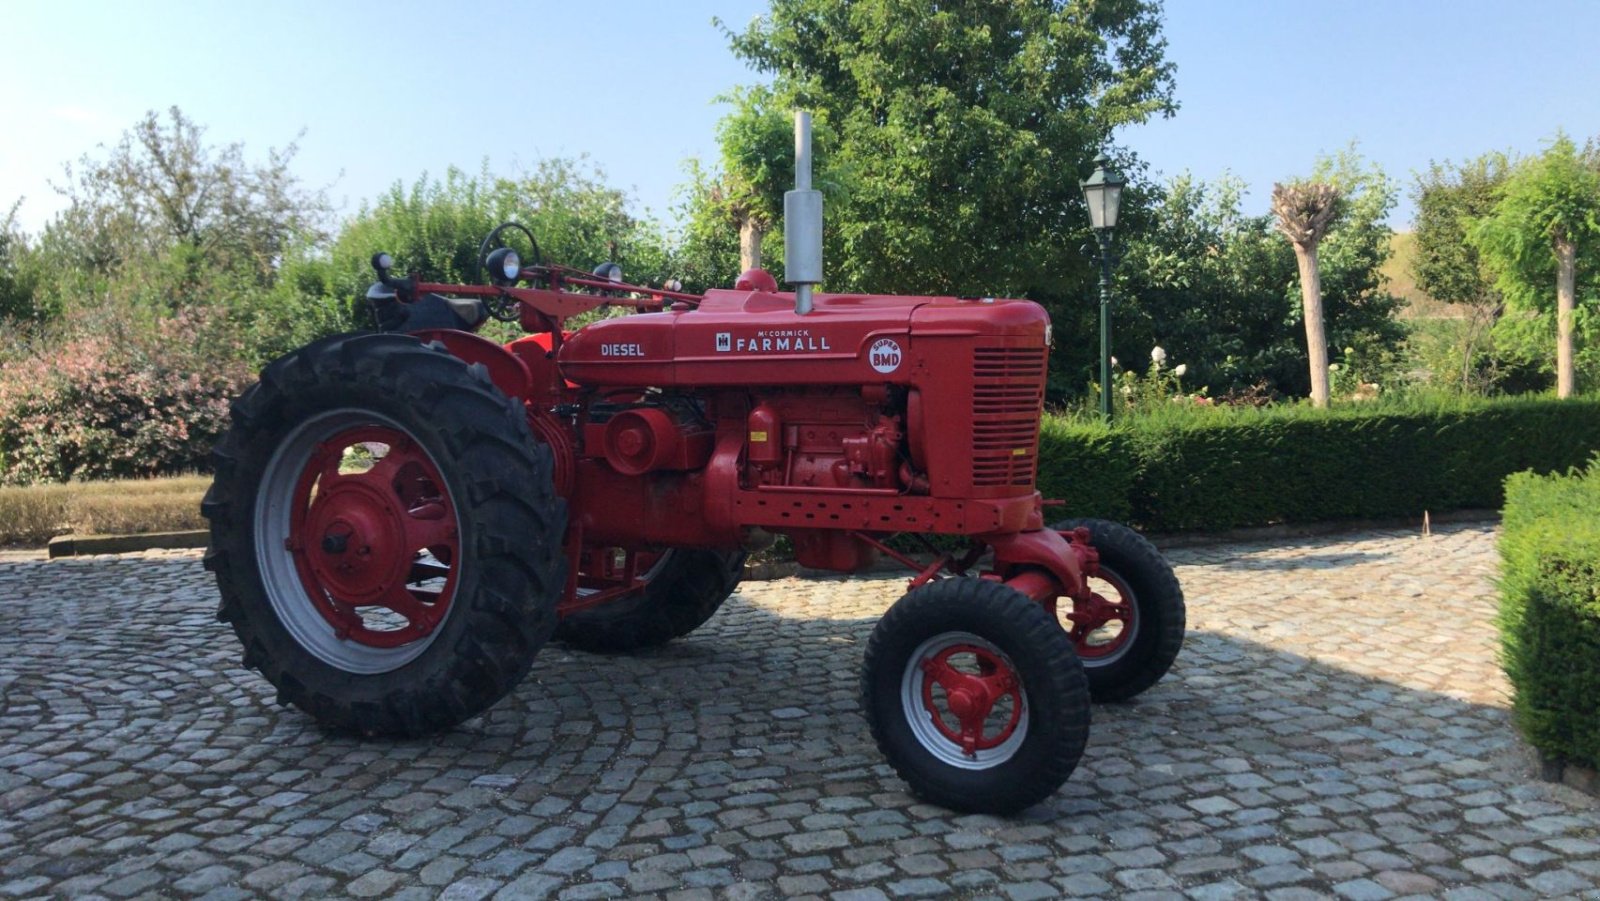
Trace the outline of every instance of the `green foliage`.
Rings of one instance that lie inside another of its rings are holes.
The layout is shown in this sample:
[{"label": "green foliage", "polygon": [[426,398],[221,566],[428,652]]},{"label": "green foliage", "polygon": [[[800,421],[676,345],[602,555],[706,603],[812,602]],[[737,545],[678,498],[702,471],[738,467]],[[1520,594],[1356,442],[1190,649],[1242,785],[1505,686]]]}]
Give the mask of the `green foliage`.
[{"label": "green foliage", "polygon": [[40,276],[37,255],[27,238],[16,225],[16,212],[22,201],[18,200],[10,209],[4,219],[0,221],[0,325],[44,318],[46,312],[34,305]]},{"label": "green foliage", "polygon": [[[781,221],[784,193],[793,187],[794,169],[793,127],[790,116],[766,86],[735,89],[726,99],[734,109],[717,124],[717,137],[722,156],[722,202],[732,220],[751,219],[764,230]],[[813,158],[813,170],[822,169],[821,160]],[[814,134],[814,148],[826,141]]]},{"label": "green foliage", "polygon": [[1064,498],[1074,516],[1112,511],[1147,529],[1158,531],[1197,530],[1344,519],[1419,516],[1424,511],[1499,507],[1504,476],[1522,470],[1557,471],[1583,462],[1600,446],[1600,401],[1438,399],[1381,401],[1316,410],[1300,406],[1261,409],[1176,406],[1160,415],[1123,418],[1110,427],[1087,420],[1047,420],[1042,441],[1040,482],[1047,496]]},{"label": "green foliage", "polygon": [[[658,285],[675,273],[666,243],[657,224],[636,219],[626,212],[627,194],[605,184],[603,173],[581,160],[542,159],[532,171],[516,179],[493,176],[485,168],[474,176],[451,167],[442,181],[424,175],[408,187],[398,182],[373,204],[364,207],[345,225],[325,257],[292,261],[286,268],[286,279],[299,279],[296,290],[317,296],[323,304],[349,306],[352,317],[364,314],[359,301],[373,277],[369,258],[380,250],[391,253],[400,272],[415,273],[433,281],[476,284],[484,279],[477,266],[481,241],[498,223],[515,220],[531,229],[543,260],[586,270],[608,260],[620,263],[627,279]],[[509,232],[504,239],[531,260],[532,249],[518,233]]]},{"label": "green foliage", "polygon": [[1432,298],[1448,303],[1480,305],[1498,303],[1499,297],[1474,245],[1466,237],[1473,221],[1492,213],[1512,165],[1507,154],[1495,151],[1458,165],[1450,163],[1431,163],[1427,172],[1418,174],[1413,193],[1416,208],[1413,271],[1418,287]]},{"label": "green foliage", "polygon": [[829,290],[1026,296],[1059,306],[1086,293],[1088,268],[1076,250],[1088,231],[1078,180],[1113,129],[1174,111],[1172,65],[1165,61],[1158,7],[1144,0],[1011,4],[964,0],[931,8],[901,0],[775,0],[770,12],[739,33],[729,33],[735,54],[774,77],[773,93],[782,104],[815,110],[832,131],[829,170],[848,187],[829,207],[826,240]]},{"label": "green foliage", "polygon": [[[1121,359],[1141,359],[1156,345],[1190,366],[1186,384],[1219,395],[1260,386],[1273,393],[1302,397],[1310,391],[1297,269],[1292,248],[1274,232],[1270,215],[1248,216],[1242,210],[1243,184],[1230,176],[1210,185],[1180,175],[1158,194],[1147,225],[1135,233],[1119,272],[1124,278],[1115,308],[1114,351]],[[1313,178],[1338,185],[1345,199],[1319,250],[1325,321],[1330,346],[1360,348],[1365,382],[1391,382],[1397,361],[1392,350],[1405,334],[1393,317],[1399,302],[1382,289],[1380,270],[1389,253],[1389,230],[1383,222],[1395,199],[1396,189],[1382,172],[1348,151],[1318,160]],[[1058,336],[1071,326],[1057,322]]]},{"label": "green foliage", "polygon": [[1494,277],[1496,286],[1514,307],[1543,311],[1555,307],[1556,245],[1565,242],[1575,244],[1580,265],[1578,295],[1580,302],[1595,302],[1600,292],[1600,232],[1600,150],[1592,145],[1581,152],[1567,136],[1560,134],[1543,154],[1520,162],[1506,178],[1492,210],[1470,226],[1466,237]]},{"label": "green foliage", "polygon": [[1530,743],[1547,757],[1600,768],[1600,711],[1594,700],[1600,696],[1600,457],[1583,472],[1546,476],[1519,472],[1508,479],[1500,550],[1502,559],[1500,623],[1504,667],[1514,689],[1513,718]]}]

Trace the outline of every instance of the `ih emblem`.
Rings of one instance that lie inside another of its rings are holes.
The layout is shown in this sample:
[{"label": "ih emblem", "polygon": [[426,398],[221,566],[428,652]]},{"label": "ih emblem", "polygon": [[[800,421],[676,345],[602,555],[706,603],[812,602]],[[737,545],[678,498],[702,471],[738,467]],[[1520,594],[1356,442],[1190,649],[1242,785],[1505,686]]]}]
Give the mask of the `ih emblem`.
[{"label": "ih emblem", "polygon": [[900,366],[902,359],[901,349],[897,342],[888,338],[882,338],[875,342],[869,350],[869,362],[878,373],[888,374],[894,372]]},{"label": "ih emblem", "polygon": [[732,348],[732,342],[731,333],[724,332],[722,333],[717,333],[715,337],[715,348],[717,352],[730,352]]}]

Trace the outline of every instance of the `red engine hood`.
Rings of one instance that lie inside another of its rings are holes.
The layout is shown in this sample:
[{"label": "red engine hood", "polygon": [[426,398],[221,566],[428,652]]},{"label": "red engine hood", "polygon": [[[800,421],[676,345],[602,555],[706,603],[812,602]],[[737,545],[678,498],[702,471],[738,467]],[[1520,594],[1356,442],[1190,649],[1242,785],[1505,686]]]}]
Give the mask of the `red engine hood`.
[{"label": "red engine hood", "polygon": [[984,335],[1047,342],[1049,321],[1044,309],[1031,301],[871,295],[816,295],[810,315],[795,315],[793,294],[719,290],[707,293],[699,309],[630,316],[591,324],[564,341],[558,360],[565,378],[582,385],[667,387],[677,385],[716,386],[809,384],[913,383],[916,373],[938,364],[917,346],[918,339]]}]

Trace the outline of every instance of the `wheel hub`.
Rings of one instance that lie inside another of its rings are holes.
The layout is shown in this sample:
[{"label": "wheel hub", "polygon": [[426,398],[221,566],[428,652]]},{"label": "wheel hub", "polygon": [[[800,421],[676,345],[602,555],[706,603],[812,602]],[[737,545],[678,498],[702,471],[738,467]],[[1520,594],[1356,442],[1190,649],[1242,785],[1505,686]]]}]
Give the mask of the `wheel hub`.
[{"label": "wheel hub", "polygon": [[[1009,740],[1017,728],[1023,708],[1019,680],[1008,661],[986,648],[968,644],[954,644],[921,661],[924,676],[922,699],[925,711],[935,728],[949,740],[959,745],[966,756],[972,757],[979,751],[997,747]],[[997,704],[1004,698],[1011,698],[1010,713],[1003,722],[991,723]],[[951,661],[958,656],[975,660],[977,673],[959,670]],[[935,686],[943,688],[944,706],[956,721],[953,726],[943,714],[934,693]]]},{"label": "wheel hub", "polygon": [[[458,579],[459,538],[453,506],[439,472],[424,450],[403,431],[385,426],[367,425],[340,430],[312,446],[294,488],[288,545],[307,600],[337,642],[374,648],[398,648],[428,637],[447,614]],[[412,582],[443,580],[439,588],[412,587]],[[419,559],[428,563],[417,576]]]},{"label": "wheel hub", "polygon": [[348,477],[316,497],[309,515],[308,534],[322,537],[309,551],[308,558],[314,575],[335,599],[351,605],[373,604],[408,574],[413,554],[406,548],[404,514],[375,486]]}]

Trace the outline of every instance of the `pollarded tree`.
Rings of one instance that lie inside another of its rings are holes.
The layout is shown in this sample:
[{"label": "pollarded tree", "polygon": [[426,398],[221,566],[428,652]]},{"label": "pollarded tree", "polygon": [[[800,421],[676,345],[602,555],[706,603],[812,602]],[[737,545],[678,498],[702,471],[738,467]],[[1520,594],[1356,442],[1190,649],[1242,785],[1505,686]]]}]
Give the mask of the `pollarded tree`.
[{"label": "pollarded tree", "polygon": [[746,270],[762,266],[762,241],[769,230],[781,217],[784,191],[793,186],[794,163],[791,118],[765,86],[735,90],[727,99],[735,108],[718,123],[717,133],[722,159],[722,175],[714,190],[725,212],[736,224],[739,232],[740,270]]},{"label": "pollarded tree", "polygon": [[1310,370],[1311,398],[1314,406],[1326,407],[1329,400],[1328,358],[1318,260],[1318,246],[1338,213],[1341,193],[1337,186],[1327,182],[1301,181],[1274,185],[1272,196],[1272,208],[1277,227],[1289,240],[1294,248],[1300,277]]},{"label": "pollarded tree", "polygon": [[1480,254],[1509,302],[1530,309],[1545,311],[1550,307],[1549,285],[1554,281],[1557,341],[1556,364],[1558,397],[1567,398],[1575,391],[1574,330],[1578,293],[1580,257],[1591,267],[1600,252],[1600,166],[1593,146],[1582,153],[1566,135],[1559,135],[1544,153],[1521,163],[1507,179],[1500,199],[1489,214],[1473,223],[1467,237]]}]

